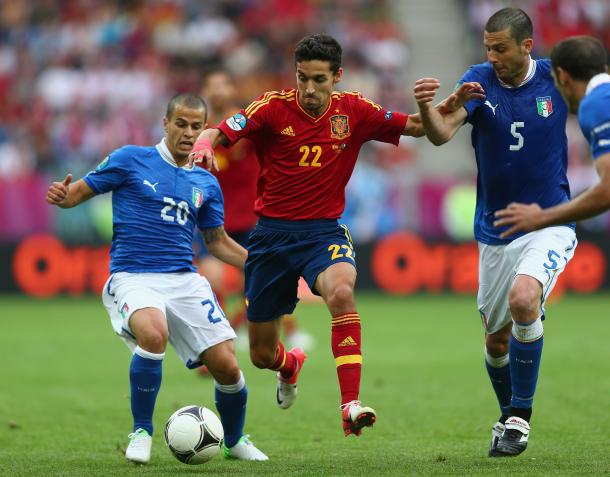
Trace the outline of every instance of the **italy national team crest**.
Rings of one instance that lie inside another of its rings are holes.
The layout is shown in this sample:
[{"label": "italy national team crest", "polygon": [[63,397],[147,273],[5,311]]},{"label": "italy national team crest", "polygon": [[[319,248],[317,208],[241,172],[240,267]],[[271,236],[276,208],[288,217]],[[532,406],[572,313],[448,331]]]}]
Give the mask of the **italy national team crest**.
[{"label": "italy national team crest", "polygon": [[348,116],[346,115],[334,115],[330,117],[331,129],[331,137],[337,139],[341,140],[349,136],[350,134]]},{"label": "italy national team crest", "polygon": [[537,107],[537,111],[539,115],[545,118],[551,115],[553,111],[552,101],[550,95],[545,97],[536,97]]},{"label": "italy national team crest", "polygon": [[202,205],[203,201],[203,193],[200,189],[194,188],[192,190],[192,201],[194,205],[197,209]]}]

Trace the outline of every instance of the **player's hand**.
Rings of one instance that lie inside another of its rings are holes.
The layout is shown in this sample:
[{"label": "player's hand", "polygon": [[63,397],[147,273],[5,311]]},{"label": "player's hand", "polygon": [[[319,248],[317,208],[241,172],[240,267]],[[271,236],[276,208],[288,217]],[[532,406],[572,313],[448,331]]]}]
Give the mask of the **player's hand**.
[{"label": "player's hand", "polygon": [[497,220],[494,221],[494,226],[498,227],[510,225],[511,227],[500,234],[500,238],[504,239],[518,232],[529,232],[539,228],[543,225],[542,220],[542,210],[538,204],[530,204],[510,203],[506,208],[495,212],[495,216]]},{"label": "player's hand", "polygon": [[69,185],[73,179],[73,175],[69,173],[62,182],[53,182],[50,186],[48,190],[46,199],[49,204],[54,205],[60,205],[68,197],[69,189]]},{"label": "player's hand", "polygon": [[218,171],[219,169],[212,145],[206,137],[197,139],[189,156],[189,165],[192,167],[194,163],[204,163],[206,168],[205,169]]},{"label": "player's hand", "polygon": [[435,78],[423,78],[416,81],[414,89],[414,96],[416,101],[419,107],[428,105],[432,102],[440,85],[440,81]]},{"label": "player's hand", "polygon": [[485,92],[481,85],[477,82],[464,82],[454,92],[438,105],[439,111],[443,114],[451,113],[461,108],[469,101],[475,99],[485,99]]}]

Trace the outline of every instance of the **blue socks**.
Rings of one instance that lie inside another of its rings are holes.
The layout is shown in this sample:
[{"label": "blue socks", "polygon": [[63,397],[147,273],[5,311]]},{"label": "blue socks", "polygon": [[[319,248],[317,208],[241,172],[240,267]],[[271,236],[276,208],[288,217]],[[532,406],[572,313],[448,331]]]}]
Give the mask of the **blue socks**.
[{"label": "blue socks", "polygon": [[162,362],[165,353],[157,354],[146,351],[137,346],[133,355],[130,367],[131,407],[134,423],[134,431],[140,428],[145,429],[151,436],[153,432],[152,418],[156,399],[161,384],[162,376]]},{"label": "blue socks", "polygon": [[536,387],[543,345],[543,328],[540,316],[536,321],[526,326],[513,323],[512,335],[510,341],[510,371],[512,382],[512,392],[511,407],[518,409],[510,414],[519,415],[519,410],[524,409],[531,410],[534,395]]},{"label": "blue socks", "polygon": [[505,416],[510,416],[510,409],[512,392],[511,379],[511,373],[509,363],[509,354],[496,358],[492,357],[485,349],[485,362],[487,371],[494,390],[496,394],[502,415]]},{"label": "blue socks", "polygon": [[243,375],[240,371],[240,379],[236,384],[228,385],[221,385],[215,381],[215,402],[224,430],[224,442],[226,447],[230,448],[237,444],[242,435],[245,422],[247,397],[247,390]]}]

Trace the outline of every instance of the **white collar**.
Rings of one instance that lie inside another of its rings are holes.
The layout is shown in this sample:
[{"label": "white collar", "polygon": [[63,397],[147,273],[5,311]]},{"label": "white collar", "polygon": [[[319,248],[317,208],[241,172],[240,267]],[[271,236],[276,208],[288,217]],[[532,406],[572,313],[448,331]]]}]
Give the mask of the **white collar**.
[{"label": "white collar", "polygon": [[[165,137],[155,146],[161,157],[165,161],[174,167],[178,167],[176,162],[167,145]],[[194,165],[189,167],[188,163],[181,167],[188,170],[193,169]]]},{"label": "white collar", "polygon": [[528,70],[526,76],[520,84],[516,86],[511,85],[504,82],[499,78],[498,79],[501,85],[506,88],[509,89],[517,88],[522,86],[528,82],[532,79],[535,73],[536,69],[536,61],[531,58],[531,56],[528,56]]},{"label": "white collar", "polygon": [[602,84],[606,83],[610,83],[610,75],[607,73],[601,73],[594,76],[590,79],[586,88],[586,91],[585,95],[588,95],[593,89]]}]

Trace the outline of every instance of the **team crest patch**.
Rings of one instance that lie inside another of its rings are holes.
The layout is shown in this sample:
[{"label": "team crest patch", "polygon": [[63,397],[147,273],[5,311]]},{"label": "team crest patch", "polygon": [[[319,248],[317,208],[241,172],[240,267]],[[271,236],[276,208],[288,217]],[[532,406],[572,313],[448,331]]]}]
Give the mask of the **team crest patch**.
[{"label": "team crest patch", "polygon": [[331,129],[331,137],[337,139],[342,140],[350,135],[348,115],[334,115],[330,117]]},{"label": "team crest patch", "polygon": [[203,201],[203,193],[200,189],[194,188],[192,190],[192,201],[195,207],[198,208],[202,205]]},{"label": "team crest patch", "polygon": [[120,311],[121,316],[122,314],[123,319],[126,319],[127,314],[129,311],[129,307],[127,303],[125,302],[121,308]]},{"label": "team crest patch", "polygon": [[553,111],[552,101],[550,95],[545,97],[536,97],[537,107],[537,111],[539,115],[545,118],[551,115]]}]

